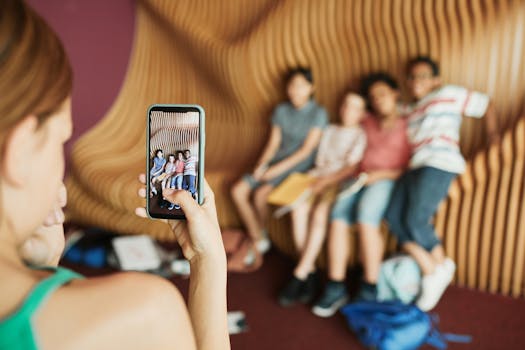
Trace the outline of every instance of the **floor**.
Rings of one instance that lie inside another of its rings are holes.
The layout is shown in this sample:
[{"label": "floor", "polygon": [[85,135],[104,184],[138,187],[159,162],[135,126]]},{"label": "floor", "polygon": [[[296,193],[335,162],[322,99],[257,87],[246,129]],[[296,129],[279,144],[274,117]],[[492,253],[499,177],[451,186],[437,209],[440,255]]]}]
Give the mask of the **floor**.
[{"label": "floor", "polygon": [[[322,319],[313,315],[305,305],[299,305],[284,309],[276,303],[276,295],[292,269],[292,261],[277,252],[271,251],[266,257],[263,267],[255,273],[247,274],[230,274],[228,282],[228,305],[230,311],[241,310],[245,312],[249,330],[245,333],[231,336],[232,349],[248,349],[252,350],[263,349],[283,350],[306,349],[362,349],[354,335],[348,330],[341,314],[328,319]],[[525,349],[525,300],[488,294],[456,287],[450,287],[434,311],[440,318],[440,329],[445,332],[451,332],[470,335],[474,338],[471,344],[450,344],[448,349]],[[171,280],[186,296],[189,280],[180,277],[176,277]],[[81,267],[80,271],[88,275],[98,275],[112,270],[94,270]]]}]

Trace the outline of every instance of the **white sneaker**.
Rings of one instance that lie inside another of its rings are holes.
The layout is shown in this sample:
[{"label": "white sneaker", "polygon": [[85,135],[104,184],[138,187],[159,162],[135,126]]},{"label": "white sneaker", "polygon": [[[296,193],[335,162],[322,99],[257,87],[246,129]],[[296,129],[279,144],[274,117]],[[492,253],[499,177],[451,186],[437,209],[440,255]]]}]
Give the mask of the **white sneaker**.
[{"label": "white sneaker", "polygon": [[264,254],[270,250],[271,246],[271,242],[268,236],[268,234],[266,230],[262,230],[261,232],[261,236],[262,238],[258,240],[255,244],[257,250],[260,254]]},{"label": "white sneaker", "polygon": [[[450,264],[446,265],[442,264],[437,266],[436,267],[434,273],[430,275],[423,276],[421,284],[421,292],[419,297],[416,302],[416,304],[422,311],[428,311],[434,308],[440,299],[449,284],[452,280],[453,274],[455,270],[455,264],[453,270],[450,270]],[[449,259],[453,263],[449,258]]]},{"label": "white sneaker", "polygon": [[256,242],[255,245],[257,250],[260,254],[264,254],[270,250],[271,246],[271,242],[268,237],[264,237]]},{"label": "white sneaker", "polygon": [[456,269],[456,265],[453,260],[449,258],[445,258],[444,262],[441,265],[445,272],[446,272],[450,279],[451,280],[453,279]]}]

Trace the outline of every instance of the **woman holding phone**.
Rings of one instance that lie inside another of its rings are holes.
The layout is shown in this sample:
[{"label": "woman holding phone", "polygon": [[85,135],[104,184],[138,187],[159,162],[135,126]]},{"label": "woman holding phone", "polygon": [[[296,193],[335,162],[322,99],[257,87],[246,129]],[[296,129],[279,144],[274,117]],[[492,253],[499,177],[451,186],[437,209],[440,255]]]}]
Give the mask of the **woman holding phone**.
[{"label": "woman holding phone", "polygon": [[[86,349],[109,348],[142,349],[229,349],[226,314],[226,260],[217,220],[213,194],[206,185],[204,205],[199,206],[186,191],[166,189],[163,194],[168,200],[179,203],[186,215],[188,222],[168,221],[190,264],[192,273],[187,307],[177,289],[164,279],[140,273],[123,273],[97,278],[85,278],[67,269],[56,267],[64,242],[62,223],[64,218],[61,208],[65,205],[66,193],[62,181],[64,170],[63,146],[72,133],[70,96],[72,85],[71,67],[62,45],[56,35],[38,15],[20,0],[1,0],[0,5],[0,144],[2,153],[0,171],[0,328],[0,349]],[[145,208],[139,208],[136,214],[145,216]],[[142,187],[139,194],[144,198],[147,191]],[[34,176],[33,169],[39,169],[39,177]],[[150,180],[140,176],[143,183]]]}]

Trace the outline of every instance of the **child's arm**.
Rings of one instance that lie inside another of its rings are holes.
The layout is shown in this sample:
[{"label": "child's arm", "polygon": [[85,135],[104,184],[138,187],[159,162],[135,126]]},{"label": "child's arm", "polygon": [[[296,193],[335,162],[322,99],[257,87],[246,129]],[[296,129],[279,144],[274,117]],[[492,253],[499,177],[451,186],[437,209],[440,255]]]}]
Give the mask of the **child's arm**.
[{"label": "child's arm", "polygon": [[489,145],[495,143],[499,140],[497,121],[497,117],[495,111],[494,105],[493,105],[492,101],[490,101],[486,112],[484,116],[487,134],[488,139],[488,143]]},{"label": "child's arm", "polygon": [[260,179],[267,169],[268,165],[267,165],[273,157],[277,151],[281,142],[281,130],[279,126],[273,125],[271,130],[270,137],[267,143],[261,156],[257,162],[253,174],[256,179]]},{"label": "child's arm", "polygon": [[315,195],[323,191],[327,187],[333,184],[338,183],[347,178],[353,175],[356,171],[358,167],[358,163],[349,165],[343,168],[336,172],[319,178],[312,186],[312,190]]},{"label": "child's arm", "polygon": [[368,185],[376,182],[382,180],[396,180],[400,177],[403,172],[404,171],[399,169],[395,170],[390,170],[386,169],[384,170],[379,170],[368,172],[368,177],[366,183]]},{"label": "child's arm", "polygon": [[462,87],[463,91],[459,91],[459,95],[464,95],[465,101],[461,103],[463,104],[461,114],[468,117],[474,117],[479,118],[484,117],[488,139],[488,143],[490,144],[497,141],[499,137],[498,132],[497,118],[493,104],[489,96],[483,93],[475,91],[470,91]]},{"label": "child's arm", "polygon": [[300,148],[295,152],[288,157],[277,163],[269,168],[263,175],[262,180],[267,181],[285,172],[301,162],[307,158],[315,149],[318,145],[320,141],[322,134],[322,129],[317,127],[310,130],[305,140]]}]

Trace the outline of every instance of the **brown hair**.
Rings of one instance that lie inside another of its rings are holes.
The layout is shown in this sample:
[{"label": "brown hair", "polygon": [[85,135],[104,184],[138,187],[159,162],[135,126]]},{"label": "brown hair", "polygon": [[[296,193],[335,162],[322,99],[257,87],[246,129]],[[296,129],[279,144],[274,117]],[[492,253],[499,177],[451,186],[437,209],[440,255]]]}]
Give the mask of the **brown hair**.
[{"label": "brown hair", "polygon": [[41,123],[56,111],[72,90],[72,70],[66,53],[58,37],[42,18],[21,0],[1,0],[0,5],[0,132],[0,146],[2,146],[7,132],[22,119],[31,114],[36,115]]}]

